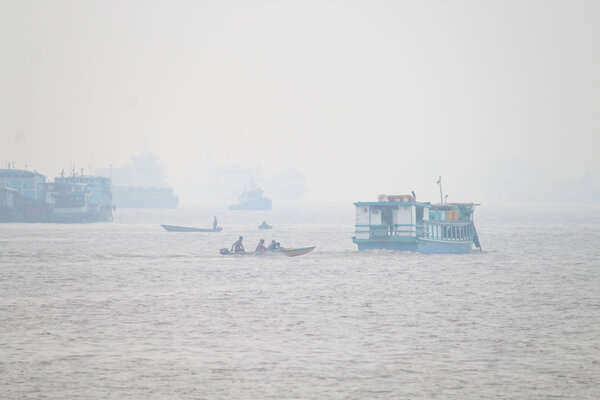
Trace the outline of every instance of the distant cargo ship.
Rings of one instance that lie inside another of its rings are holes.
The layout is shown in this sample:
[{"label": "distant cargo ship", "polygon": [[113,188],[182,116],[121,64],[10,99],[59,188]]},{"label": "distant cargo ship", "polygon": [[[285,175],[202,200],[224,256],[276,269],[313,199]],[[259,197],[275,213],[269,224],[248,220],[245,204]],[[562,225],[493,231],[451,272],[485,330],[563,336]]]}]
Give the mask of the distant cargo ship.
[{"label": "distant cargo ship", "polygon": [[262,210],[266,211],[271,210],[272,206],[272,202],[270,199],[263,196],[263,190],[253,184],[250,188],[245,190],[240,196],[238,204],[232,205],[228,208],[231,210]]},{"label": "distant cargo ship", "polygon": [[110,177],[113,184],[112,189],[114,205],[118,208],[176,208],[179,202],[179,197],[175,195],[173,189],[166,184],[163,172],[163,168],[159,163],[157,158],[151,152],[145,152],[140,155],[133,157],[131,163],[121,168],[97,169],[97,174],[103,176]]},{"label": "distant cargo ship", "polygon": [[417,202],[413,195],[402,195],[394,196],[380,195],[377,202],[358,202],[354,203],[356,210],[355,235],[352,240],[357,245],[359,250],[376,249],[403,250],[430,254],[459,253],[470,253],[473,245],[481,249],[473,221],[474,203],[455,203],[433,204],[426,202]]},{"label": "distant cargo ship", "polygon": [[115,205],[125,208],[176,208],[180,199],[173,193],[173,188],[146,187],[124,186],[113,186],[112,190],[115,201]]}]

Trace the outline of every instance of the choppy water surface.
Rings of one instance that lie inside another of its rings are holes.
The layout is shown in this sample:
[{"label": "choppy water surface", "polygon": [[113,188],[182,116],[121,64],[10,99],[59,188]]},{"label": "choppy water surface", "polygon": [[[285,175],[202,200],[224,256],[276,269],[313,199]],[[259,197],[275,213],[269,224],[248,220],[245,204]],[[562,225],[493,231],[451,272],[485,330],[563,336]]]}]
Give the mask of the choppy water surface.
[{"label": "choppy water surface", "polygon": [[[263,213],[183,208],[176,210],[117,210],[115,222],[83,225],[0,224],[0,399],[163,399],[167,398],[246,399],[397,399],[461,399],[552,398],[597,399],[600,393],[600,207],[596,206],[481,206],[475,217],[484,252],[465,255],[424,255],[383,251],[357,252],[351,241],[354,209],[289,209]],[[261,238],[278,240],[285,246],[318,246],[313,252],[301,257],[222,257],[217,249],[230,246],[240,233],[252,249]],[[170,233],[159,228],[161,223],[209,227],[216,212],[225,231],[218,233]],[[256,228],[265,218],[275,229],[262,233]]]}]

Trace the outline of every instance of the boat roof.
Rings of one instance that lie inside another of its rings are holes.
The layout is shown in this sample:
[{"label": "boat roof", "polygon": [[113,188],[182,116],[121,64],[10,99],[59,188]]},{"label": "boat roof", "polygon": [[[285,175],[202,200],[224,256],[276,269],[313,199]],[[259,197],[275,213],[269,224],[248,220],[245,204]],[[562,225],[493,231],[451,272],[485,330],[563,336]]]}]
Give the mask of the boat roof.
[{"label": "boat roof", "polygon": [[431,202],[423,202],[411,201],[407,202],[393,201],[385,201],[381,202],[378,201],[374,202],[358,202],[352,203],[356,206],[406,206],[415,205],[425,207],[429,207]]},{"label": "boat roof", "polygon": [[465,207],[472,207],[470,208],[481,205],[478,203],[469,203],[461,202],[463,203],[456,202],[452,202],[454,203],[439,203],[431,204],[431,208],[441,208],[454,206]]},{"label": "boat roof", "polygon": [[76,176],[72,176],[58,177],[54,178],[55,182],[74,182],[78,183],[90,181],[94,180],[101,181],[108,181],[112,180],[108,177],[99,176],[83,175],[74,175]]},{"label": "boat roof", "polygon": [[20,169],[0,169],[0,176],[4,178],[21,178],[25,177],[29,178],[32,177],[37,176],[41,177],[45,179],[47,177],[35,171],[31,171]]}]

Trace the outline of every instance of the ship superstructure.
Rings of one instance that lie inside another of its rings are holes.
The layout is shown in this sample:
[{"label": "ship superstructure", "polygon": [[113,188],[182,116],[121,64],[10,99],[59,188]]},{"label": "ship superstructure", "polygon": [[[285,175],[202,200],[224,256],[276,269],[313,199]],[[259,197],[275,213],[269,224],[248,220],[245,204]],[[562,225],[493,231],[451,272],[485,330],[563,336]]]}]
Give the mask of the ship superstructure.
[{"label": "ship superstructure", "polygon": [[63,176],[55,178],[54,182],[46,184],[46,201],[52,205],[52,212],[49,219],[54,222],[84,222],[111,221],[113,217],[112,213],[113,209],[111,188],[110,187],[110,179],[102,177],[79,175],[74,175],[70,177]]},{"label": "ship superstructure", "polygon": [[246,188],[239,198],[239,203],[229,207],[230,210],[271,210],[272,206],[272,201],[268,198],[264,197],[264,191],[257,186],[253,184],[248,188]]}]

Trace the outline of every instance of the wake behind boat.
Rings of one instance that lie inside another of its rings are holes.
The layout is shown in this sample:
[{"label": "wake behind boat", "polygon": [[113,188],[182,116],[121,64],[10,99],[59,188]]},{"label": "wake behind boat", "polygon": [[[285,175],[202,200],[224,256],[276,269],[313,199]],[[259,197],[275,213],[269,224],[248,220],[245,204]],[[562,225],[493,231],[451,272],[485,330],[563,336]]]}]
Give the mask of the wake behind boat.
[{"label": "wake behind boat", "polygon": [[316,246],[310,246],[312,247],[292,248],[280,248],[273,250],[267,250],[263,252],[231,252],[228,248],[224,248],[220,249],[220,254],[230,256],[263,256],[278,255],[282,255],[290,257],[298,256],[306,254],[312,251]]},{"label": "wake behind boat", "polygon": [[161,225],[165,230],[173,232],[221,232],[222,228],[221,227],[217,227],[214,229],[201,228],[189,227],[178,226],[162,224]]}]

